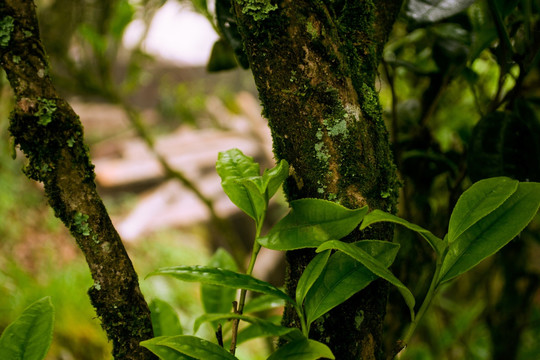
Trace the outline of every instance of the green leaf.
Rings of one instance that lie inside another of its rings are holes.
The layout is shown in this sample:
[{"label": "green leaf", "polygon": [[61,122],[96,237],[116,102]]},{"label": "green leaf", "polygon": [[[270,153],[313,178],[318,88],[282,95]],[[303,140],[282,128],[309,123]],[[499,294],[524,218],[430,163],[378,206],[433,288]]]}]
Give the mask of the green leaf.
[{"label": "green leaf", "polygon": [[183,354],[171,348],[165,346],[161,346],[151,342],[155,338],[141,343],[139,344],[149,349],[153,353],[157,355],[161,360],[195,360],[197,359]]},{"label": "green leaf", "polygon": [[453,242],[469,228],[484,217],[492,212],[504,203],[517,189],[519,181],[503,177],[481,180],[473,185],[461,195],[451,215],[449,226],[448,239],[449,243]]},{"label": "green leaf", "polygon": [[414,318],[414,312],[415,300],[413,295],[407,287],[387,269],[387,266],[354,244],[347,243],[336,240],[332,240],[324,243],[316,250],[319,252],[331,249],[336,249],[341,251],[358,261],[376,275],[386,280],[398,288],[411,312],[412,321]]},{"label": "green leaf", "polygon": [[[236,295],[236,289],[231,288],[218,285],[201,284],[201,298],[204,310],[207,313],[226,313],[232,311],[232,303],[235,299]],[[210,259],[208,266],[211,267],[225,269],[233,271],[237,271],[238,269],[235,261],[229,253],[220,247]]]},{"label": "green leaf", "polygon": [[272,295],[262,295],[250,300],[244,307],[243,312],[248,313],[258,312],[272,309],[284,306],[284,300],[276,297]]},{"label": "green leaf", "polygon": [[[181,355],[186,355],[194,359],[201,360],[233,360],[237,358],[226,350],[218,345],[203,339],[194,336],[180,335],[181,336],[165,337],[159,337],[141,342],[140,344],[158,355],[160,355],[153,350],[164,348],[172,349],[177,353]],[[174,357],[163,357],[164,360],[177,359]],[[173,353],[168,352],[166,356],[173,356]],[[184,359],[183,357],[179,357],[179,359]]]},{"label": "green leaf", "polygon": [[150,273],[147,277],[158,275],[167,275],[183,281],[194,282],[198,282],[204,284],[219,285],[237,289],[244,289],[271,295],[278,297],[293,304],[296,303],[287,294],[270,284],[247,275],[228,270],[202,266],[178,266],[176,267],[161,268],[154,272]]},{"label": "green leaf", "polygon": [[230,45],[226,41],[222,39],[218,39],[213,45],[209,60],[207,64],[207,72],[216,72],[233,69],[238,66],[235,55],[234,51]]},{"label": "green leaf", "polygon": [[330,256],[331,251],[325,251],[315,256],[310,262],[302,274],[298,282],[296,290],[296,300],[297,304],[301,306],[309,290],[321,274],[325,267]]},{"label": "green leaf", "polygon": [[266,208],[266,200],[264,196],[264,189],[262,192],[259,184],[255,184],[255,179],[260,178],[260,165],[253,161],[253,158],[245,155],[238,149],[229,149],[231,150],[219,153],[216,169],[222,181],[221,183],[224,190],[232,202],[257,222],[259,221]]},{"label": "green leaf", "polygon": [[165,336],[182,335],[183,331],[180,321],[176,312],[169,304],[164,301],[158,299],[154,299],[149,306],[151,313],[151,318],[154,331],[154,336]]},{"label": "green leaf", "polygon": [[53,334],[54,310],[50,297],[45,297],[33,303],[12,323],[5,328],[0,338],[0,359],[11,360],[40,360],[44,359],[49,349],[52,339]]},{"label": "green leaf", "polygon": [[241,36],[238,29],[235,16],[232,11],[233,5],[232,0],[216,0],[215,5],[216,21],[221,34],[224,38],[231,46],[233,48],[238,60],[239,64],[245,69],[249,68],[249,64],[247,56],[245,52]]},{"label": "green leaf", "polygon": [[271,321],[262,319],[255,317],[231,313],[225,314],[204,314],[197,318],[194,324],[194,332],[197,332],[201,325],[205,322],[219,322],[228,321],[231,319],[240,319],[258,327],[260,331],[260,336],[264,336],[266,337],[271,336],[297,338],[302,336],[300,330],[296,328],[290,328],[279,325]]},{"label": "green leaf", "polygon": [[[305,298],[305,302],[304,306],[306,313],[306,319],[309,327],[312,322],[333,308],[337,306],[368,285],[369,283],[378,278],[376,275],[356,260],[341,252],[337,252],[330,257],[325,268],[319,277],[312,286]],[[382,263],[387,267],[391,265],[394,260],[400,245],[383,241],[367,240],[354,243],[354,246],[361,248]]]},{"label": "green leaf", "polygon": [[269,200],[277,191],[283,182],[289,175],[289,165],[287,161],[281,160],[278,165],[271,169],[266,169],[263,174],[262,178],[264,183],[267,194]]},{"label": "green leaf", "polygon": [[191,2],[193,5],[196,11],[204,15],[206,15],[208,12],[207,0],[192,0]]},{"label": "green leaf", "polygon": [[446,246],[445,242],[441,239],[434,235],[429,231],[415,224],[413,224],[403,219],[388,213],[384,212],[380,210],[375,210],[370,213],[366,215],[360,227],[361,231],[362,230],[375,223],[384,221],[389,222],[396,223],[416,232],[420,235],[426,240],[439,256],[443,253]]},{"label": "green leaf", "polygon": [[406,15],[417,22],[422,23],[426,23],[435,22],[455,15],[464,10],[469,6],[474,3],[474,0],[409,0],[406,11]]},{"label": "green leaf", "polygon": [[524,229],[536,214],[540,205],[540,183],[519,183],[516,191],[498,208],[482,218],[450,243],[448,252],[444,258],[439,278],[440,283],[447,281],[467,271],[489,256],[496,252],[509,242]]},{"label": "green leaf", "polygon": [[300,339],[289,343],[281,347],[266,360],[280,360],[284,359],[289,360],[316,360],[320,358],[335,359],[334,355],[326,345],[314,340]]},{"label": "green leaf", "polygon": [[277,250],[291,250],[309,247],[316,247],[326,241],[333,239],[341,239],[355,229],[368,211],[367,207],[352,210],[335,203],[329,201],[318,199],[299,199],[291,202],[291,211],[279,222],[273,227],[267,235],[256,239],[261,245],[267,248]]}]

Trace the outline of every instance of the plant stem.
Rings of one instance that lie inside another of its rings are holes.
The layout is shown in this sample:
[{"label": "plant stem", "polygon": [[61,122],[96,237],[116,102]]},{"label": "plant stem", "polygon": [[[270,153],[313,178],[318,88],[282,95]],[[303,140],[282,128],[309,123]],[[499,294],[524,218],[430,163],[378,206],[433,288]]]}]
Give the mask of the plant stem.
[{"label": "plant stem", "polygon": [[[257,223],[256,227],[256,232],[255,239],[250,260],[246,274],[251,276],[252,274],[257,256],[261,248],[261,246],[256,240],[260,235],[262,227],[264,220],[264,215]],[[237,338],[238,328],[240,319],[234,319],[232,325],[232,332],[230,350],[231,354],[235,354]],[[235,301],[234,313],[241,315],[243,312],[247,291],[246,289],[242,289],[240,293],[240,297],[237,306]]]},{"label": "plant stem", "polygon": [[430,305],[433,299],[436,294],[439,284],[438,280],[440,272],[442,265],[442,256],[437,261],[435,272],[430,285],[429,289],[419,310],[414,319],[409,326],[405,335],[402,340],[403,348],[407,346],[414,333],[419,322],[422,319]]}]

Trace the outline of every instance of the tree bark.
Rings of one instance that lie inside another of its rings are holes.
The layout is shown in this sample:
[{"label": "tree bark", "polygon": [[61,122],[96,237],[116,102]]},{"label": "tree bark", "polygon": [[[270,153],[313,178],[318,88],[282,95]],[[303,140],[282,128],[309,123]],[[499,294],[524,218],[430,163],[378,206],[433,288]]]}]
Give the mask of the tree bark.
[{"label": "tree bark", "polygon": [[72,234],[83,253],[89,266],[94,283],[88,293],[109,339],[113,342],[113,354],[115,359],[155,359],[156,357],[147,350],[139,346],[139,342],[153,337],[150,312],[139,287],[137,275],[118,234],[114,228],[95,186],[93,169],[83,137],[83,129],[79,119],[67,102],[59,97],[51,81],[46,53],[41,44],[34,2],[30,0],[0,0],[0,64],[4,68],[15,95],[15,106],[10,119],[10,132],[28,159],[24,172],[29,178],[42,182],[50,205]]},{"label": "tree bark", "polygon": [[[348,208],[357,208],[367,204],[369,208],[395,212],[399,185],[390,150],[387,131],[382,120],[376,87],[377,67],[382,54],[382,50],[401,5],[401,0],[379,1],[338,0],[332,1],[283,0],[276,2],[268,0],[233,0],[237,23],[255,79],[261,101],[272,132],[275,156],[279,159],[285,159],[290,163],[291,176],[286,180],[285,189],[288,200],[310,197],[322,198],[340,203]],[[329,345],[338,359],[383,359],[382,332],[387,296],[387,285],[379,279],[314,325],[309,336]],[[302,271],[313,256],[312,250],[288,251],[287,289],[292,295]],[[357,232],[348,237],[348,241],[367,239],[392,240],[392,226],[382,225],[362,233]],[[283,320],[285,325],[298,325],[294,310],[287,308]]]}]

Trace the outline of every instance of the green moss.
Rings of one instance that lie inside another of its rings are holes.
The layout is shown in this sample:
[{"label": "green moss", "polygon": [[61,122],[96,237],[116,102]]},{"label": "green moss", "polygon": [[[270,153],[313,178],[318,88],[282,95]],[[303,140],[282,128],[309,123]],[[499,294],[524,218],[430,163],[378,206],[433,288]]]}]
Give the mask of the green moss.
[{"label": "green moss", "polygon": [[264,20],[269,17],[269,13],[277,9],[277,5],[271,4],[271,0],[236,0],[239,5],[240,5],[242,9],[242,13],[250,16],[256,21]]},{"label": "green moss", "polygon": [[381,110],[377,94],[374,89],[373,89],[364,82],[362,85],[362,111],[368,116],[373,119],[381,119]]},{"label": "green moss", "polygon": [[306,30],[310,35],[312,39],[317,39],[315,38],[319,37],[319,31],[311,21],[308,21],[306,24]]},{"label": "green moss", "polygon": [[38,124],[44,126],[48,125],[52,120],[53,113],[57,110],[57,106],[54,100],[51,100],[43,98],[38,98],[38,109],[35,115],[38,119]]},{"label": "green moss", "polygon": [[11,35],[14,29],[14,21],[13,17],[9,16],[7,16],[0,20],[0,46],[5,47],[7,47],[11,38]]},{"label": "green moss", "polygon": [[83,235],[84,236],[90,236],[91,230],[89,227],[88,220],[89,216],[78,212],[73,218],[72,230],[79,234]]}]

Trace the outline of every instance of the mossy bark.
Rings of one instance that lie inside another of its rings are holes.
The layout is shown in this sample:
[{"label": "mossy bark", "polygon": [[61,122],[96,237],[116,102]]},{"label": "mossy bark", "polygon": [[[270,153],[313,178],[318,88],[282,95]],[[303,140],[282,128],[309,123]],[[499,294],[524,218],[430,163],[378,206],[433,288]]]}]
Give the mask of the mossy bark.
[{"label": "mossy bark", "polygon": [[[284,187],[289,200],[308,197],[322,198],[338,202],[352,209],[366,205],[371,209],[395,211],[399,185],[389,145],[387,131],[382,120],[376,87],[377,69],[383,47],[401,5],[401,0],[381,1],[333,0],[233,1],[238,26],[272,133],[276,158],[287,160],[291,167],[291,174]],[[386,283],[376,280],[370,286],[330,313],[314,325],[309,336],[330,345],[337,359],[383,359],[382,332],[387,296]],[[295,251],[287,253],[288,265],[287,291],[293,293],[300,275],[313,255],[312,251]],[[377,239],[392,240],[392,226],[381,225],[363,233],[354,233],[346,240]],[[294,312],[287,308],[283,320],[286,325],[297,325]]]},{"label": "mossy bark", "polygon": [[88,150],[83,141],[83,129],[79,119],[67,102],[59,97],[51,81],[46,54],[41,44],[34,3],[30,0],[0,0],[0,23],[12,24],[1,29],[2,39],[0,46],[0,63],[6,73],[16,98],[9,129],[14,139],[28,158],[28,163],[24,170],[29,178],[42,182],[50,205],[72,234],[86,258],[94,283],[88,293],[109,339],[113,342],[113,354],[115,359],[156,359],[153,354],[139,346],[139,342],[153,336],[149,309],[139,288],[137,275],[118,234],[113,226],[101,199],[96,190],[93,168],[88,155]]}]

